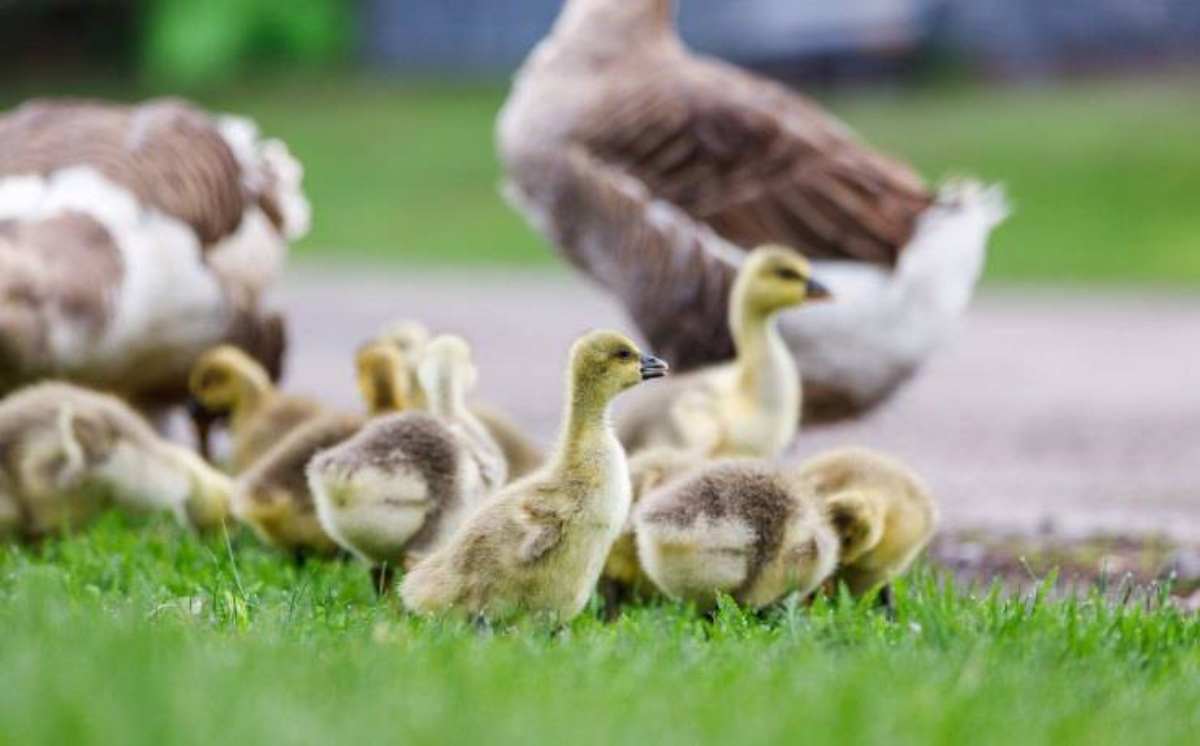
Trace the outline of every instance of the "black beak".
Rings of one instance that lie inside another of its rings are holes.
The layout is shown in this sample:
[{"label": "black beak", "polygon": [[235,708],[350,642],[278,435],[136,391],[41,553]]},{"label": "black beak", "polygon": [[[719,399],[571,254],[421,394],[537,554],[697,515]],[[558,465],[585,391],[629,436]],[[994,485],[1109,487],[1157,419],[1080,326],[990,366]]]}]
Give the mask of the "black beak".
[{"label": "black beak", "polygon": [[666,376],[669,370],[668,364],[664,361],[655,357],[647,355],[643,355],[640,360],[640,368],[641,376],[643,381],[662,377]]},{"label": "black beak", "polygon": [[810,301],[819,301],[832,299],[833,295],[827,287],[812,277],[806,280],[806,299]]}]

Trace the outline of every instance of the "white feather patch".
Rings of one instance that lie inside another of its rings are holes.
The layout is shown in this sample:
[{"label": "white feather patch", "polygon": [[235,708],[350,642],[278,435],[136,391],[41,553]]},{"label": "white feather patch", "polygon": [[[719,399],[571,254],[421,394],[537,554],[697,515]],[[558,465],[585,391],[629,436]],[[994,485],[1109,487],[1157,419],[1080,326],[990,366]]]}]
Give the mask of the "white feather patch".
[{"label": "white feather patch", "polygon": [[220,341],[229,323],[229,309],[216,278],[203,262],[198,239],[185,224],[158,211],[142,208],[132,195],[89,166],[76,166],[58,171],[47,177],[21,176],[0,180],[0,219],[47,219],[68,211],[90,215],[108,231],[119,251],[123,275],[118,285],[110,289],[115,301],[113,318],[97,337],[84,330],[71,328],[69,322],[53,323],[50,334],[60,363],[118,370],[132,356],[162,350],[200,350]]}]

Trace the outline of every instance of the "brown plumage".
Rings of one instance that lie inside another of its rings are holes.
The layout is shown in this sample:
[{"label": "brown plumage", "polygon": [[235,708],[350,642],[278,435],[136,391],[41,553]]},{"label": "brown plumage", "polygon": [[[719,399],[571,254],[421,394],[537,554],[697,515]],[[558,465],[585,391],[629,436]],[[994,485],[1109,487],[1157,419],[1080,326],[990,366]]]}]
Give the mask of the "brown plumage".
[{"label": "brown plumage", "polygon": [[206,348],[225,341],[239,346],[260,361],[274,377],[281,371],[284,342],[282,319],[260,307],[261,297],[280,269],[289,241],[307,231],[308,206],[300,190],[301,169],[279,141],[260,139],[252,122],[236,117],[211,115],[181,100],[159,99],[136,105],[86,100],[35,100],[0,115],[0,354],[5,362],[0,392],[46,377],[62,378],[111,391],[147,410],[181,402],[186,393],[186,376],[193,361]]},{"label": "brown plumage", "polygon": [[192,226],[206,247],[235,231],[241,221],[247,199],[260,199],[269,192],[251,193],[243,183],[243,175],[237,159],[208,115],[180,100],[160,99],[133,106],[83,100],[32,100],[0,118],[0,177],[30,173],[44,176],[68,165],[90,165],[146,203]]},{"label": "brown plumage", "polygon": [[[845,260],[886,278],[901,261],[935,196],[912,169],[865,146],[846,126],[804,96],[720,61],[690,54],[673,29],[673,0],[568,0],[553,30],[524,63],[498,122],[499,151],[509,179],[509,193],[530,220],[576,266],[619,297],[650,342],[682,370],[726,359],[732,354],[732,342],[723,324],[728,295],[742,251],[764,243],[784,244],[816,260]],[[822,362],[809,371],[815,383],[805,414],[830,418],[870,408],[908,377],[906,373],[852,387],[833,363]],[[969,266],[960,273],[973,286],[975,274]],[[869,349],[874,356],[902,354]],[[817,333],[826,322],[813,320]]]}]

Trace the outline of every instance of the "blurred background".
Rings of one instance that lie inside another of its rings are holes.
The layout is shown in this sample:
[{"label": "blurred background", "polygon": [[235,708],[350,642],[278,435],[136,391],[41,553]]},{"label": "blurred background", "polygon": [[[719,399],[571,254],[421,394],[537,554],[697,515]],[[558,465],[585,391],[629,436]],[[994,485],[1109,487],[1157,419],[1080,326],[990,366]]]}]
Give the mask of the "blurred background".
[{"label": "blurred background", "polygon": [[[932,180],[962,172],[1007,183],[1019,212],[995,238],[988,278],[1013,283],[1140,283],[1184,285],[1200,281],[1200,136],[1200,2],[1185,0],[681,0],[680,24],[692,46],[778,76],[820,98],[879,146],[914,163]],[[0,105],[9,106],[30,95],[85,94],[131,100],[161,93],[181,93],[212,107],[254,115],[267,133],[285,139],[307,167],[306,189],[315,207],[315,228],[295,253],[298,261],[406,262],[555,267],[551,253],[498,198],[490,129],[510,75],[558,12],[559,0],[44,0],[0,0]]]}]

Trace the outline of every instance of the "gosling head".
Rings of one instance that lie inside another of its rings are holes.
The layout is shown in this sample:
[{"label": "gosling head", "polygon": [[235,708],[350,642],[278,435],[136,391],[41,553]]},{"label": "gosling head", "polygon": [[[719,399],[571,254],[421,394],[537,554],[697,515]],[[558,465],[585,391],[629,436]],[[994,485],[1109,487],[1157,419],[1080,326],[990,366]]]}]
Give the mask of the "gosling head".
[{"label": "gosling head", "polygon": [[356,355],[356,370],[358,387],[369,412],[374,415],[386,412],[401,411],[410,406],[410,355],[402,351],[398,346],[387,340],[377,340],[363,346]]},{"label": "gosling head", "polygon": [[606,402],[621,392],[644,381],[665,376],[669,369],[667,363],[653,356],[644,354],[633,341],[624,335],[613,331],[597,331],[584,335],[573,344],[570,357],[571,382],[576,392],[590,392]]},{"label": "gosling head", "polygon": [[190,374],[189,383],[193,411],[222,415],[235,413],[250,393],[269,390],[272,386],[269,376],[262,366],[237,347],[222,345],[207,352],[195,363]]},{"label": "gosling head", "polygon": [[832,295],[823,285],[813,278],[811,265],[805,257],[787,247],[768,245],[756,249],[747,256],[738,274],[733,291],[734,304],[759,315],[767,315],[783,309],[809,302],[830,299]]},{"label": "gosling head", "polygon": [[381,342],[389,342],[402,352],[411,355],[418,355],[424,346],[429,342],[430,336],[428,328],[420,322],[413,320],[398,320],[385,327],[375,340]]},{"label": "gosling head", "polygon": [[439,335],[425,346],[417,371],[419,383],[435,414],[449,414],[451,410],[463,406],[466,394],[474,388],[478,375],[473,363],[469,345],[463,338],[453,335]]}]

